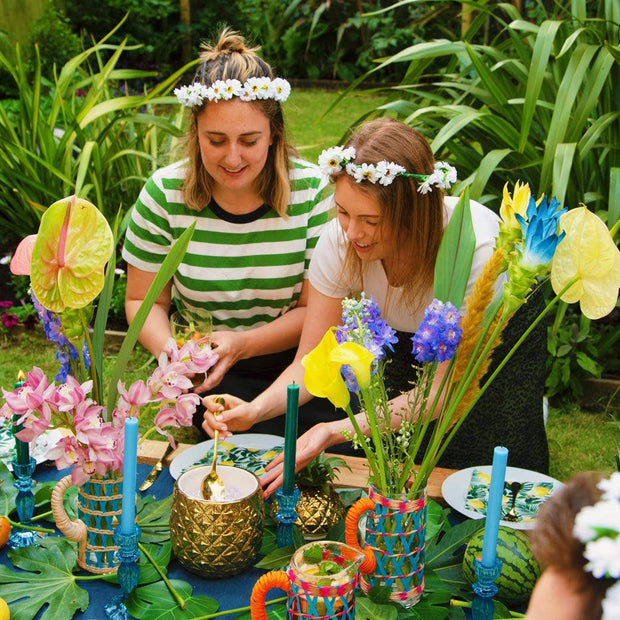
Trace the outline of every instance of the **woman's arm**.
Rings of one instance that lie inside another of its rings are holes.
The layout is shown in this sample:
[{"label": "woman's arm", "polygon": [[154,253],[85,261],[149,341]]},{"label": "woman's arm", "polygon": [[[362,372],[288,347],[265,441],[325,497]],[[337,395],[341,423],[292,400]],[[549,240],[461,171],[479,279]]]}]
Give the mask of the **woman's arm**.
[{"label": "woman's arm", "polygon": [[[167,342],[172,335],[168,317],[171,299],[171,291],[172,285],[170,281],[164,288],[152,308],[139,335],[139,342],[157,358],[164,349]],[[131,324],[145,296],[157,273],[144,271],[128,264],[127,273],[127,284],[125,300],[125,307],[127,322]]]},{"label": "woman's arm", "polygon": [[[300,404],[308,402],[312,397],[303,385],[304,369],[301,363],[302,357],[316,346],[328,329],[340,323],[342,299],[329,297],[321,293],[308,282],[307,306],[301,337],[295,359],[268,388],[249,403],[224,395],[226,403],[223,407],[215,402],[215,396],[206,397],[203,402],[207,409],[203,429],[212,437],[216,428],[226,436],[232,432],[248,430],[255,423],[281,415],[286,409],[287,386],[292,383],[297,383],[300,387]],[[211,412],[221,412],[215,419]]]}]

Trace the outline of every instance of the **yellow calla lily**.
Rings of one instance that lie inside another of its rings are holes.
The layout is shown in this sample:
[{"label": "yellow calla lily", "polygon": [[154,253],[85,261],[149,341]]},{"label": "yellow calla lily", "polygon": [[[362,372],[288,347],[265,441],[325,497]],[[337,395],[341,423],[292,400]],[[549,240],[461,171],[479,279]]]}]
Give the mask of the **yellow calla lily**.
[{"label": "yellow calla lily", "polygon": [[32,252],[30,268],[31,283],[34,294],[43,306],[58,314],[66,308],[82,308],[91,302],[100,292],[104,283],[104,269],[114,250],[113,234],[105,218],[93,204],[86,200],[71,196],[53,203],[44,213]]},{"label": "yellow calla lily", "polygon": [[578,280],[560,298],[567,303],[580,302],[581,312],[590,319],[598,319],[610,313],[617,303],[620,280],[620,252],[616,246],[607,227],[600,218],[583,206],[569,211],[560,218],[561,226],[567,234],[557,247],[551,266],[551,283],[557,295],[577,276]]},{"label": "yellow calla lily", "polygon": [[332,350],[330,358],[340,366],[345,364],[351,366],[356,376],[358,386],[362,389],[366,389],[370,386],[371,367],[374,357],[365,347],[357,343],[350,342],[346,342],[339,345],[337,349]]},{"label": "yellow calla lily", "polygon": [[363,388],[368,387],[370,380],[370,366],[374,358],[368,350],[359,344],[347,342],[339,345],[334,334],[335,329],[331,328],[323,337],[320,343],[309,353],[302,358],[302,364],[305,368],[304,383],[309,392],[315,396],[329,399],[336,407],[343,408],[347,407],[350,401],[350,394],[340,371],[342,365],[347,364],[352,366],[358,380],[358,384]]}]

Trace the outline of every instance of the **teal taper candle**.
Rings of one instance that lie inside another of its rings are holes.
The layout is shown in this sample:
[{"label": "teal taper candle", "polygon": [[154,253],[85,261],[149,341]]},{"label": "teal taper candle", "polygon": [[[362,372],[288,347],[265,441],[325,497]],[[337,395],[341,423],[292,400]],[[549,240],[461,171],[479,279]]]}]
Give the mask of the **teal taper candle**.
[{"label": "teal taper candle", "polygon": [[287,385],[287,404],[285,426],[284,461],[283,484],[283,492],[289,494],[293,492],[295,479],[296,443],[297,437],[298,413],[299,386],[295,384]]}]

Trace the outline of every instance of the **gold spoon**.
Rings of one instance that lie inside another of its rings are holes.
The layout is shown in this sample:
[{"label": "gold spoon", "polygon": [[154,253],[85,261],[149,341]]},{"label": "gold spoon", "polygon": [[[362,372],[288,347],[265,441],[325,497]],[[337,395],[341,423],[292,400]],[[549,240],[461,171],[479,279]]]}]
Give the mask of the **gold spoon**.
[{"label": "gold spoon", "polygon": [[[218,475],[216,470],[218,451],[219,432],[216,428],[214,432],[213,455],[213,459],[211,471],[205,477],[202,482],[202,496],[204,500],[221,499],[225,496],[225,487],[223,481]],[[225,401],[222,397],[218,397],[214,400],[219,404],[225,405]],[[218,415],[214,412],[214,416]]]},{"label": "gold spoon", "polygon": [[504,520],[511,522],[517,522],[519,519],[518,514],[517,516],[515,505],[517,496],[522,486],[521,482],[512,482],[510,486],[512,495],[512,502],[511,507],[507,514],[504,516]]}]

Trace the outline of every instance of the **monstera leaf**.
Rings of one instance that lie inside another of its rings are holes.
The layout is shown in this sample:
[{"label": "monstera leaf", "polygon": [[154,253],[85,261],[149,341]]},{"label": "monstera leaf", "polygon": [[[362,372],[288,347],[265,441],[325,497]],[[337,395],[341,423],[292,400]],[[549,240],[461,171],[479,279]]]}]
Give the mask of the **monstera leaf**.
[{"label": "monstera leaf", "polygon": [[93,204],[74,195],[54,203],[43,214],[31,258],[30,273],[33,292],[42,305],[54,312],[60,313],[66,308],[83,308],[96,298],[104,285],[104,268],[111,256],[114,248],[113,234],[105,218]]},{"label": "monstera leaf", "polygon": [[181,609],[171,595],[166,585],[160,582],[137,588],[130,594],[126,603],[129,614],[138,619],[147,618],[151,620],[162,620],[185,619],[189,620],[212,614],[218,610],[219,605],[215,599],[207,596],[191,597],[192,585],[182,580],[171,580],[172,585],[185,603],[185,608]]},{"label": "monstera leaf", "polygon": [[141,543],[155,543],[160,544],[170,540],[169,520],[171,503],[171,496],[156,501],[152,496],[148,496],[138,502],[137,518],[137,522],[141,529]]},{"label": "monstera leaf", "polygon": [[72,572],[76,564],[77,556],[75,546],[63,537],[46,537],[35,546],[20,548],[7,553],[8,558],[20,571],[15,571],[7,566],[0,565],[0,596],[7,601],[11,610],[11,617],[23,620],[34,618],[46,607],[40,616],[40,620],[70,620],[78,610],[85,611],[89,604],[89,593],[78,586]]},{"label": "monstera leaf", "polygon": [[15,509],[15,499],[17,495],[17,491],[14,485],[14,479],[12,474],[4,464],[0,462],[0,516],[7,516]]},{"label": "monstera leaf", "polygon": [[[138,585],[144,585],[160,581],[162,572],[165,575],[172,556],[172,543],[168,542],[162,545],[140,545],[140,550],[145,549],[149,556],[148,559],[144,553],[140,553],[138,561],[139,574]],[[118,578],[117,574],[109,574],[102,577],[105,581],[113,583],[118,583]],[[157,568],[153,567],[153,562],[157,564]]]}]

